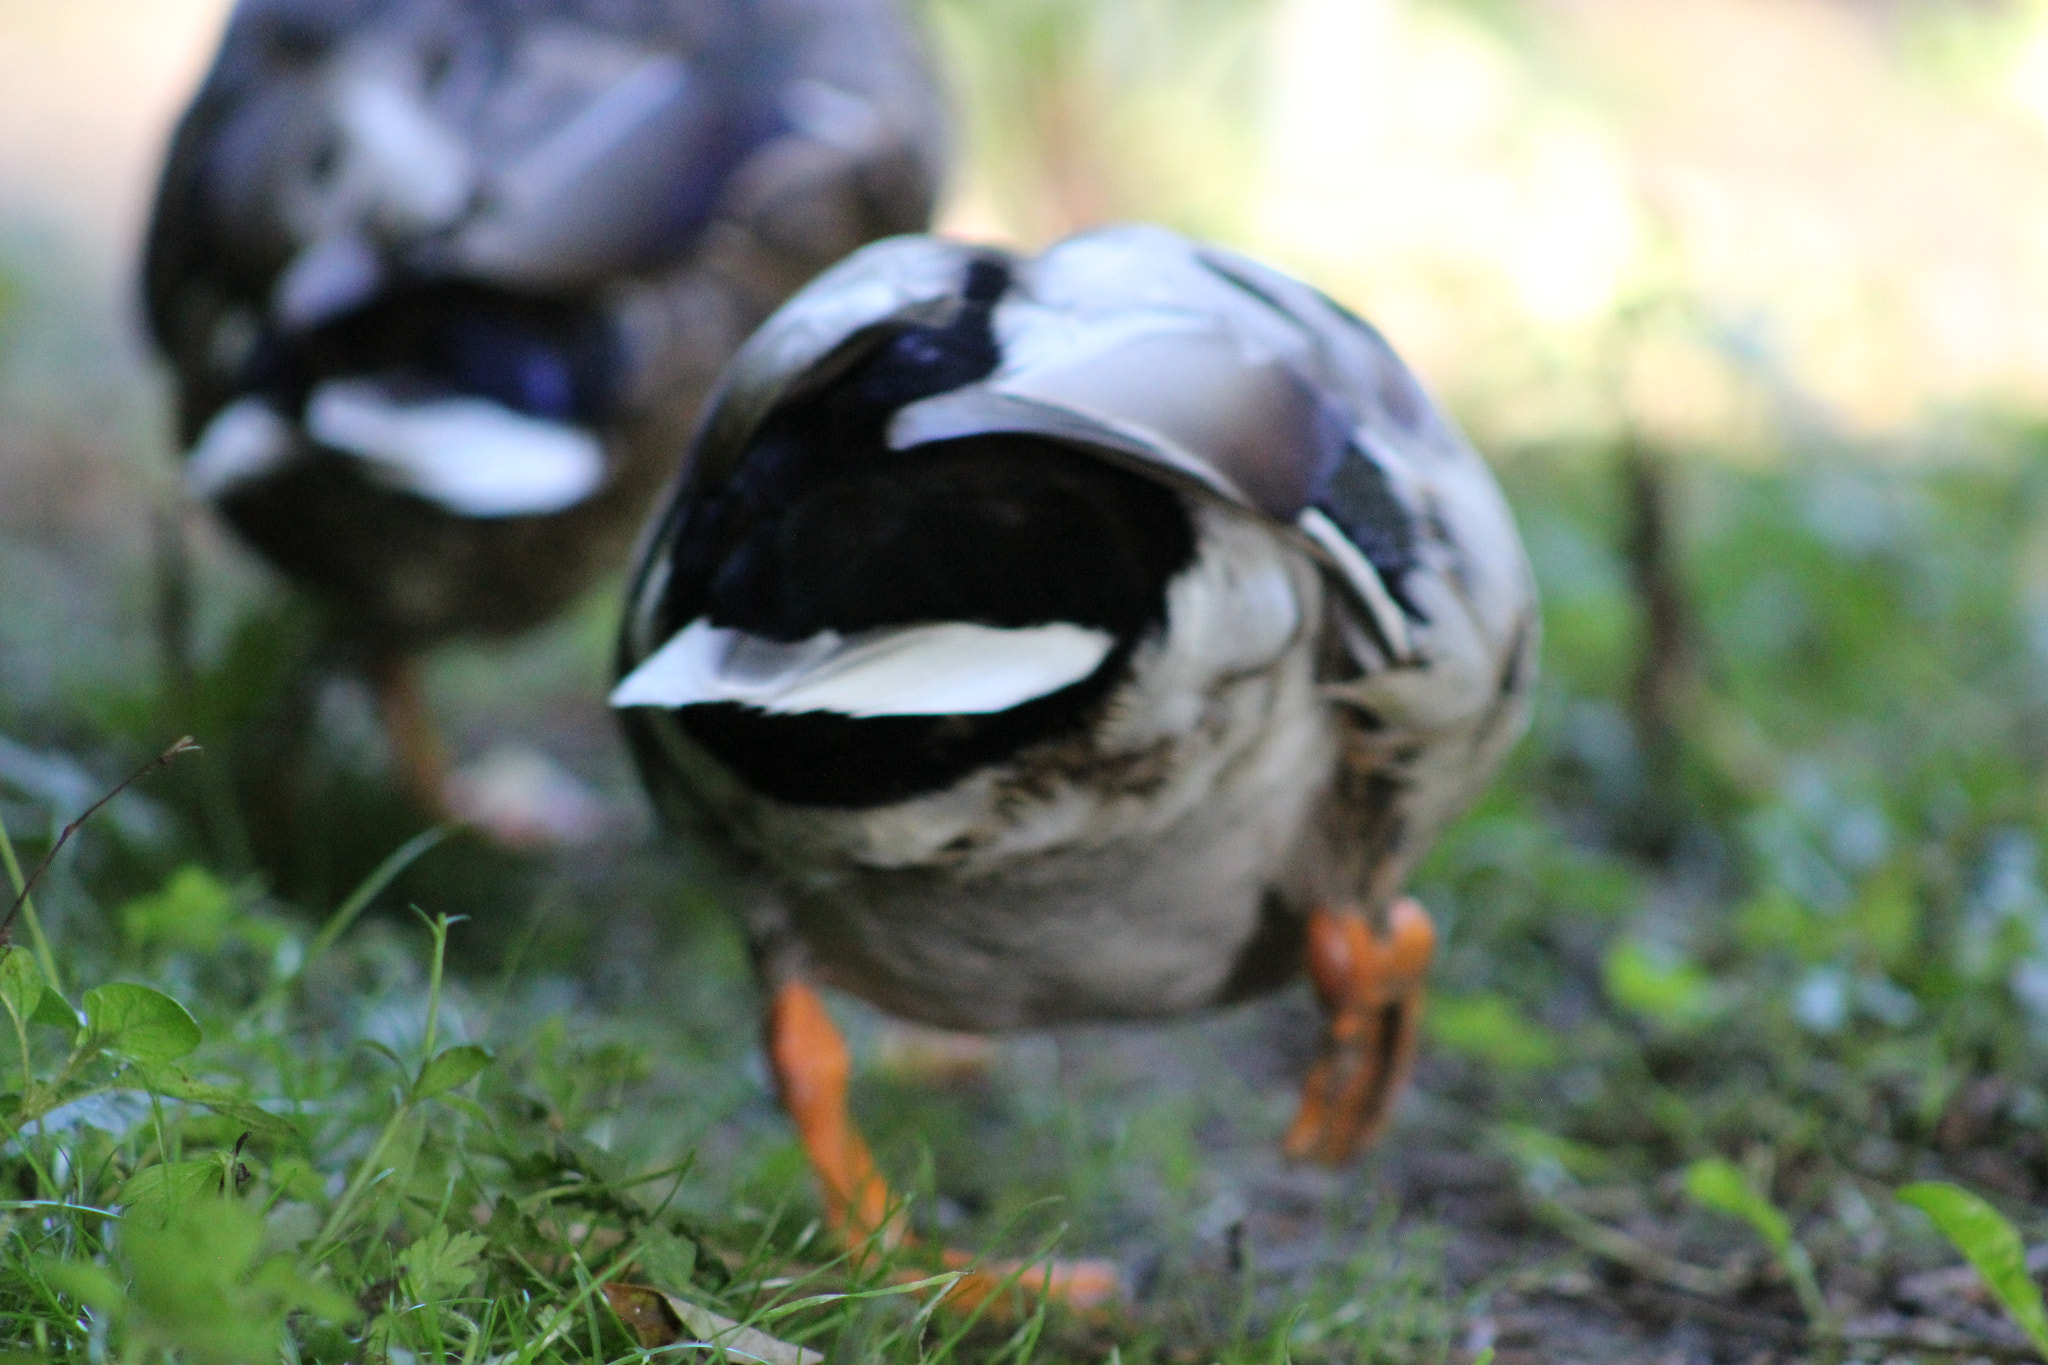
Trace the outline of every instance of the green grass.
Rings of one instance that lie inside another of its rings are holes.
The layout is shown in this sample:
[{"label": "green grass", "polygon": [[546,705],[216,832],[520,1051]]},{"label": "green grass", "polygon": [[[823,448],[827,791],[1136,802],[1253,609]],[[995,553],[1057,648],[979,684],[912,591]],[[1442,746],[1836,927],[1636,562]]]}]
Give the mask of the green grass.
[{"label": "green grass", "polygon": [[[483,1360],[621,1359],[644,1353],[605,1300],[603,1285],[648,1279],[697,1306],[795,1342],[826,1333],[894,1358],[953,1359],[958,1324],[932,1324],[933,1285],[908,1290],[824,1244],[802,1210],[727,1204],[708,1222],[676,1206],[693,1161],[686,1145],[641,1132],[631,1144],[605,1141],[629,1100],[646,1105],[654,1043],[566,1013],[526,1008],[525,993],[550,989],[545,978],[466,987],[444,971],[450,919],[378,921],[346,952],[320,953],[330,935],[284,919],[190,865],[157,893],[121,906],[120,972],[181,984],[197,1015],[150,986],[114,983],[87,990],[75,1011],[21,947],[0,952],[0,994],[19,1049],[7,1068],[21,1083],[0,1099],[9,1140],[0,1213],[0,1340],[48,1359],[272,1359],[287,1337],[300,1359],[404,1358]],[[706,1120],[706,1097],[666,1095],[650,1129]],[[459,1041],[463,1021],[498,1041],[498,1051]]]},{"label": "green grass", "polygon": [[[1286,1172],[1272,1158],[1309,1017],[1299,996],[1173,1030],[1105,1030],[1009,1044],[984,1078],[951,1084],[870,1067],[857,1106],[923,1227],[991,1252],[1113,1254],[1140,1288],[1120,1318],[963,1324],[825,1241],[801,1159],[758,1078],[747,971],[712,886],[654,840],[539,861],[421,839],[363,754],[316,730],[269,749],[278,690],[304,662],[294,617],[256,600],[199,670],[207,700],[191,727],[169,726],[191,689],[148,676],[109,681],[70,711],[6,715],[0,730],[110,777],[180,727],[210,745],[122,796],[61,855],[40,893],[57,989],[23,947],[0,961],[12,1036],[0,1054],[0,1347],[53,1360],[651,1359],[606,1301],[603,1284],[646,1281],[699,1307],[844,1360],[1466,1360],[1475,1326],[1563,1304],[1567,1345],[1655,1338],[1630,1294],[1678,1294],[1741,1342],[1744,1320],[1789,1354],[1837,1359],[1880,1314],[1902,1340],[1944,1314],[1893,1311],[1895,1286],[1955,1256],[1893,1190],[1932,1177],[1976,1189],[2038,1244],[2048,1224],[2048,898],[2038,869],[2048,657],[2033,566],[2048,518],[2036,436],[2005,429],[1969,464],[1873,464],[1850,451],[1759,474],[1702,462],[1680,467],[1681,567],[1698,615],[1699,667],[1668,752],[1651,755],[1628,701],[1638,635],[1605,464],[1529,454],[1506,465],[1550,609],[1538,722],[1505,778],[1445,840],[1418,885],[1446,930],[1429,1062],[1384,1150],[1348,1178]],[[76,811],[11,782],[0,807],[27,859]],[[2013,1351],[2026,1340],[1983,1299],[1960,1300],[1946,1327]],[[1415,1164],[1448,1151],[1473,1162],[1477,1204],[1460,1209]],[[874,1057],[880,1022],[849,1009],[858,1051]]]}]

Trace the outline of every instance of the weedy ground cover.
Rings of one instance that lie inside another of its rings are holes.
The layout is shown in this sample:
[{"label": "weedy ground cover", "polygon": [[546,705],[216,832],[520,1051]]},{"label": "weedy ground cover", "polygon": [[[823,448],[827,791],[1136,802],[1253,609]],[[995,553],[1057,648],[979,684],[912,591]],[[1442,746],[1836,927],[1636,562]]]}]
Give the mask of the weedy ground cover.
[{"label": "weedy ground cover", "polygon": [[[1014,1039],[959,1075],[913,1061],[922,1043],[847,1005],[861,1070],[855,1106],[929,1237],[1000,1253],[1113,1255],[1130,1274],[1133,1304],[1109,1318],[952,1316],[915,1257],[850,1260],[820,1237],[807,1174],[755,1061],[753,997],[719,882],[646,819],[598,705],[612,602],[510,652],[455,652],[433,678],[469,752],[511,733],[574,762],[604,801],[606,838],[579,851],[525,857],[423,832],[386,785],[359,693],[333,679],[311,624],[198,525],[151,540],[152,452],[97,502],[59,497],[65,463],[9,428],[10,496],[0,507],[0,812],[25,876],[72,817],[180,733],[204,746],[115,798],[49,867],[0,973],[0,1350],[43,1361],[656,1360],[718,1336],[731,1358],[936,1361],[1996,1360],[2036,1358],[2048,1227],[2048,810],[2048,434],[1986,422],[1903,452],[1792,440],[1769,461],[1663,456],[1670,539],[1644,551],[1624,473],[1643,452],[1510,450],[1501,459],[1546,598],[1545,674],[1533,729],[1502,781],[1445,839],[1417,884],[1445,931],[1423,1069],[1388,1141],[1352,1172],[1288,1169],[1274,1153],[1313,1028],[1300,993],[1185,1025]],[[1645,584],[1677,583],[1679,615],[1648,631]]]}]

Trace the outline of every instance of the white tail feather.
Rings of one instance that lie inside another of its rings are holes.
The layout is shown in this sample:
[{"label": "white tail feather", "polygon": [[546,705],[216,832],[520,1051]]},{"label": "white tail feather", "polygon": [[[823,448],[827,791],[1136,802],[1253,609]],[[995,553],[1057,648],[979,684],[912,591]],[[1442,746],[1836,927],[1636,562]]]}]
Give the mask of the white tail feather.
[{"label": "white tail feather", "polygon": [[776,713],[830,712],[853,718],[997,713],[1065,688],[1095,672],[1115,644],[1109,633],[1061,622],[1012,630],[955,622],[875,630],[844,637],[830,630],[796,643],[783,643],[716,626],[700,618],[672,638],[621,681],[609,698],[613,707],[674,707],[717,702],[737,703]]},{"label": "white tail feather", "polygon": [[411,403],[395,399],[370,380],[338,380],[319,385],[306,406],[307,432],[320,444],[364,459],[381,481],[437,502],[460,515],[481,518],[547,514],[563,510],[589,497],[603,481],[604,455],[596,438],[577,427],[522,414],[480,397],[458,397]]},{"label": "white tail feather", "polygon": [[279,275],[271,296],[271,312],[279,324],[290,330],[307,330],[369,301],[384,281],[385,267],[376,250],[356,234],[344,232],[322,237],[303,249]]}]

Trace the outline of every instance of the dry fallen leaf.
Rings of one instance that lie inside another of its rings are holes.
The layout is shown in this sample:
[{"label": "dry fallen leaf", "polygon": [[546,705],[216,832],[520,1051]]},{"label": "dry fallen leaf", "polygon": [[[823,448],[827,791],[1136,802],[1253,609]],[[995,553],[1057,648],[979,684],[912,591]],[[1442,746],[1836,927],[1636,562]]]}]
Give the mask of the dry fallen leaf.
[{"label": "dry fallen leaf", "polygon": [[751,1358],[769,1365],[822,1365],[824,1357],[819,1353],[776,1338],[687,1301],[648,1286],[614,1283],[603,1286],[604,1297],[643,1347],[653,1348],[677,1344],[687,1335],[725,1349],[730,1356]]}]

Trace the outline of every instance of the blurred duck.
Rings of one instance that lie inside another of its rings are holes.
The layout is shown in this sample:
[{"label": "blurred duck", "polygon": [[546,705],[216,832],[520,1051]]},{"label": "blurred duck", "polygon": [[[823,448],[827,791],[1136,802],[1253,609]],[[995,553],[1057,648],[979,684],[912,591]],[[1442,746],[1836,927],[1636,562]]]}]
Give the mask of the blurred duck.
[{"label": "blurred duck", "polygon": [[171,140],[143,265],[149,326],[176,370],[185,481],[255,548],[331,609],[332,626],[374,680],[400,774],[424,805],[439,810],[445,794],[442,754],[419,698],[412,662],[418,650],[452,635],[513,633],[547,619],[616,562],[686,443],[704,393],[740,341],[797,286],[864,242],[927,224],[941,149],[936,97],[913,39],[888,0],[243,0],[230,19],[218,57]]},{"label": "blurred duck", "polygon": [[[931,1025],[976,1032],[1177,1015],[1270,991],[1307,969],[1328,1023],[1286,1151],[1340,1163],[1378,1134],[1411,1060],[1433,928],[1402,884],[1439,829],[1479,792],[1525,724],[1539,627],[1531,578],[1510,514],[1487,468],[1374,330],[1315,291],[1256,263],[1152,228],[1124,227],[1077,236],[1032,259],[919,237],[870,246],[795,296],[741,350],[635,573],[613,695],[651,791],[672,821],[703,830],[760,883],[745,920],[764,988],[770,1064],[844,1236],[896,1235],[884,1186],[844,1109],[848,1057],[815,989],[824,982]],[[1108,1291],[1105,1268],[1065,1265],[1055,1288],[1080,1301]]]}]

